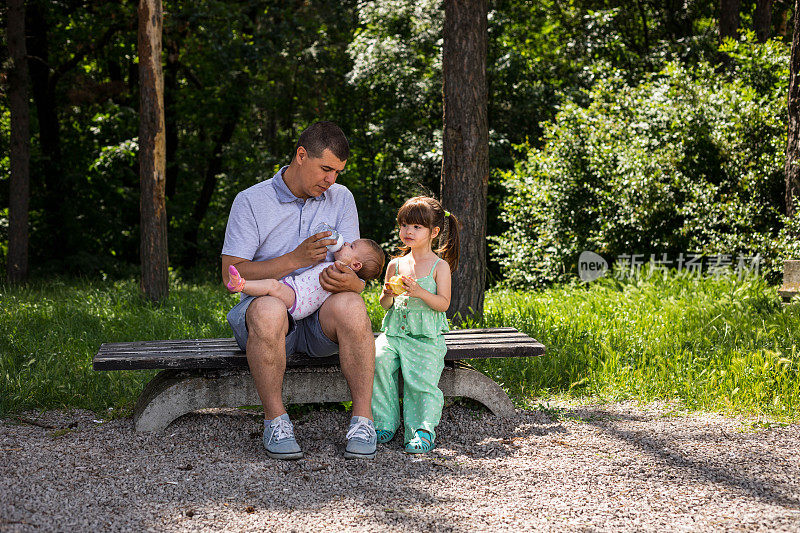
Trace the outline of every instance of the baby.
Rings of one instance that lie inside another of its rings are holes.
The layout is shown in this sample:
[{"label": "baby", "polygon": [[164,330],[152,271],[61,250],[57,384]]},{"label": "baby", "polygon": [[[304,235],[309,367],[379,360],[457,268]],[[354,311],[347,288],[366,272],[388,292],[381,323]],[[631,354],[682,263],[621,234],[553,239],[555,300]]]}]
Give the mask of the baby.
[{"label": "baby", "polygon": [[[302,319],[317,310],[331,293],[322,288],[319,281],[319,274],[333,262],[323,262],[299,274],[287,276],[280,280],[272,279],[246,280],[240,276],[237,270],[232,264],[229,268],[230,280],[226,287],[232,292],[242,292],[251,296],[273,296],[279,298],[286,306],[291,316],[296,320]],[[386,255],[375,241],[368,239],[359,239],[351,243],[344,243],[341,249],[333,254],[335,260],[346,265],[365,281],[378,278],[382,273]]]}]

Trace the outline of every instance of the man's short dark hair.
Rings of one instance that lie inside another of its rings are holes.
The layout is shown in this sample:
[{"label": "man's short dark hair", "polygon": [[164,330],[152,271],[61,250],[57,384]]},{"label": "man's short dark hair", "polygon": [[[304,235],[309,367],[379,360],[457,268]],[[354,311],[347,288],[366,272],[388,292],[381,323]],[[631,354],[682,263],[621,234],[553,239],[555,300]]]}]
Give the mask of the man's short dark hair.
[{"label": "man's short dark hair", "polygon": [[346,161],[349,157],[350,153],[349,144],[343,132],[335,123],[328,121],[321,121],[313,124],[302,132],[295,147],[295,154],[301,145],[311,157],[317,158],[321,157],[324,150],[329,149],[340,161]]}]

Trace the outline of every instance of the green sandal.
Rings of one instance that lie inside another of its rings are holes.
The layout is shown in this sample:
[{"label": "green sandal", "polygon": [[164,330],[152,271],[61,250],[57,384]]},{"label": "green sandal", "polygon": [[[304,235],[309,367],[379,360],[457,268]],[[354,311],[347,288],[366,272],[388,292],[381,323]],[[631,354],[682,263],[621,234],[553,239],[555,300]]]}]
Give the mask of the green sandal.
[{"label": "green sandal", "polygon": [[387,443],[393,439],[396,432],[383,429],[376,429],[377,438],[377,442],[382,443]]},{"label": "green sandal", "polygon": [[[414,437],[409,443],[405,445],[405,453],[415,454],[424,453],[431,451],[435,445],[433,437],[431,433],[425,430],[417,430],[417,431]],[[427,437],[423,436],[425,433]]]}]

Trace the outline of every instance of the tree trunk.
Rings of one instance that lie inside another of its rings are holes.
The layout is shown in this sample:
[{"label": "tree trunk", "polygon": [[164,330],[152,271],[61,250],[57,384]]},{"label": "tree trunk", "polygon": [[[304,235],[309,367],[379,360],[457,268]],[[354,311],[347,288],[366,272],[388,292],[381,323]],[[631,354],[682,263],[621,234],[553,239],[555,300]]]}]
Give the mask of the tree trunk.
[{"label": "tree trunk", "polygon": [[145,295],[152,301],[160,301],[168,295],[168,263],[165,200],[165,127],[161,57],[162,8],[161,0],[139,0],[138,42],[140,93],[139,157],[141,190],[140,205],[141,243],[140,253],[142,273],[141,287]]},{"label": "tree trunk", "polygon": [[777,14],[773,19],[773,31],[775,35],[779,35],[782,37],[786,37],[788,31],[790,19],[792,18],[792,4],[794,3],[789,0],[775,0],[773,3],[773,8]]},{"label": "tree trunk", "polygon": [[663,26],[672,40],[677,40],[694,35],[693,29],[692,16],[686,12],[685,5],[683,0],[667,0],[660,3],[660,7],[657,10],[660,14]]},{"label": "tree trunk", "polygon": [[486,260],[486,210],[488,179],[488,135],[486,65],[488,35],[487,0],[445,0],[445,16],[443,38],[443,87],[444,109],[443,152],[441,184],[441,197],[445,208],[455,214],[464,223],[461,232],[461,257],[458,268],[453,277],[451,305],[447,315],[453,317],[459,313],[462,318],[483,313]]},{"label": "tree trunk", "polygon": [[642,34],[644,42],[643,50],[641,55],[644,57],[650,52],[649,34],[648,27],[648,23],[646,11],[643,5],[641,0],[637,0],[637,6],[638,8],[642,26]]},{"label": "tree trunk", "polygon": [[[209,160],[207,163],[204,181],[200,195],[196,201],[188,227],[184,234],[184,243],[187,248],[182,262],[184,267],[191,268],[197,265],[199,247],[198,238],[200,226],[210,204],[212,196],[217,184],[217,176],[222,172],[222,150],[230,141],[238,123],[241,112],[241,105],[229,111],[221,131],[217,137]],[[237,101],[241,103],[244,97],[236,96]]]},{"label": "tree trunk", "polygon": [[68,243],[70,234],[67,228],[70,224],[70,217],[66,214],[67,206],[63,200],[69,196],[69,188],[66,183],[70,172],[65,172],[60,147],[60,127],[56,105],[55,86],[51,81],[51,70],[54,70],[50,64],[48,34],[48,23],[42,6],[37,1],[28,1],[26,8],[26,22],[28,65],[33,99],[35,103],[39,142],[41,151],[41,177],[37,178],[44,184],[42,200],[44,223],[44,239],[39,243],[44,255],[60,256],[59,250],[70,249]]},{"label": "tree trunk", "polygon": [[25,37],[25,19],[24,0],[9,0],[8,5],[7,36],[9,55],[11,62],[8,75],[9,87],[9,103],[11,115],[10,134],[10,168],[9,229],[7,275],[9,283],[21,283],[27,280],[28,272],[28,247],[29,241],[28,224],[29,202],[29,131],[28,70]]},{"label": "tree trunk", "polygon": [[[800,193],[800,17],[795,16],[792,40],[790,67],[790,81],[788,99],[788,130],[785,175],[785,196],[786,212],[789,217],[796,216],[794,202]],[[800,0],[795,0],[794,14],[798,13],[800,9]]]},{"label": "tree trunk", "polygon": [[166,147],[166,177],[165,194],[167,199],[174,199],[177,189],[178,166],[176,156],[179,141],[178,136],[176,104],[177,103],[178,85],[179,54],[180,44],[174,39],[167,42],[167,58],[165,72],[165,93],[164,97],[165,103]]},{"label": "tree trunk", "polygon": [[740,23],[740,0],[720,0],[720,17],[719,28],[720,42],[728,37],[738,40],[738,31]]},{"label": "tree trunk", "polygon": [[762,43],[767,41],[769,38],[772,25],[772,0],[757,0],[754,16],[754,27],[758,41]]}]

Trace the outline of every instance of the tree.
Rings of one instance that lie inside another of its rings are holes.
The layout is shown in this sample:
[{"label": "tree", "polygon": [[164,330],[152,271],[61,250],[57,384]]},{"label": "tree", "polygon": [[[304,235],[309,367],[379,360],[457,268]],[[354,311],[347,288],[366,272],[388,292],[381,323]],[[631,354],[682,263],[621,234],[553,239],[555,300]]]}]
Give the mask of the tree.
[{"label": "tree", "polygon": [[[85,230],[78,222],[80,210],[77,202],[64,202],[64,198],[75,196],[79,173],[71,167],[74,162],[69,151],[64,149],[65,142],[59,116],[67,106],[62,105],[65,95],[58,90],[59,86],[71,83],[74,90],[81,63],[90,62],[113,40],[123,26],[120,22],[106,20],[97,10],[98,6],[91,3],[85,11],[90,15],[84,19],[93,21],[91,33],[81,35],[80,17],[71,18],[66,22],[61,19],[69,14],[68,5],[40,0],[29,0],[26,4],[26,45],[32,95],[35,106],[41,162],[39,172],[34,168],[34,179],[38,175],[43,186],[38,203],[43,206],[44,238],[40,248],[50,251],[62,249],[75,250]],[[56,36],[66,29],[67,35],[60,34],[62,40]],[[66,144],[74,139],[68,136]]]},{"label": "tree", "polygon": [[[201,223],[207,211],[217,184],[217,177],[221,172],[223,167],[222,150],[230,142],[242,112],[244,98],[237,95],[232,95],[233,102],[230,110],[225,116],[225,120],[222,129],[215,138],[214,145],[205,169],[203,185],[199,196],[194,206],[188,226],[184,234],[184,241],[188,248],[183,258],[183,266],[190,268],[197,264],[199,249],[198,237]],[[243,81],[239,86],[245,90],[249,84]]]},{"label": "tree", "polygon": [[11,67],[9,71],[9,96],[11,116],[11,145],[10,153],[11,173],[9,203],[10,218],[9,225],[9,247],[7,267],[8,280],[12,283],[24,282],[28,274],[28,220],[29,198],[29,124],[27,55],[25,39],[25,19],[24,0],[9,0],[7,30],[9,54],[11,59]]},{"label": "tree", "polygon": [[487,0],[446,0],[442,58],[444,110],[443,152],[441,195],[445,208],[454,213],[464,223],[461,232],[461,260],[453,278],[452,298],[448,315],[465,317],[482,314],[484,297],[486,258],[486,208],[489,171],[488,164],[488,135],[486,65],[488,33]]},{"label": "tree", "polygon": [[720,0],[719,36],[721,41],[728,37],[738,39],[738,31],[740,24],[740,0]]},{"label": "tree", "polygon": [[153,301],[160,301],[168,295],[168,266],[165,194],[165,128],[161,53],[162,9],[160,0],[140,0],[138,40],[139,58],[140,105],[139,154],[141,195],[140,199],[141,237],[140,252],[142,277],[141,287],[146,296]]},{"label": "tree", "polygon": [[772,6],[775,12],[773,19],[773,31],[775,35],[779,35],[786,38],[789,27],[789,22],[792,17],[793,2],[790,0],[775,0]]},{"label": "tree", "polygon": [[[795,217],[794,201],[800,194],[800,16],[795,16],[792,40],[790,67],[790,81],[788,99],[788,131],[786,157],[785,199],[787,216]],[[794,14],[800,13],[800,0],[795,0]]]},{"label": "tree", "polygon": [[49,233],[44,240],[44,248],[56,249],[58,245],[68,244],[68,233],[65,226],[70,219],[65,212],[66,206],[62,199],[66,197],[65,177],[62,171],[60,128],[56,103],[55,90],[63,69],[61,64],[56,68],[50,68],[55,62],[51,56],[48,35],[48,21],[46,6],[35,0],[27,2],[26,13],[27,48],[32,94],[36,110],[36,123],[38,127],[38,139],[42,154],[41,173],[34,172],[34,176],[43,184],[42,201],[45,207],[44,216]]},{"label": "tree", "polygon": [[759,42],[765,42],[769,39],[772,26],[772,0],[757,0],[754,16],[754,28]]}]

